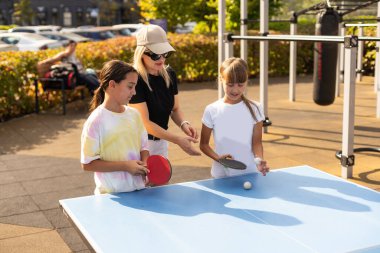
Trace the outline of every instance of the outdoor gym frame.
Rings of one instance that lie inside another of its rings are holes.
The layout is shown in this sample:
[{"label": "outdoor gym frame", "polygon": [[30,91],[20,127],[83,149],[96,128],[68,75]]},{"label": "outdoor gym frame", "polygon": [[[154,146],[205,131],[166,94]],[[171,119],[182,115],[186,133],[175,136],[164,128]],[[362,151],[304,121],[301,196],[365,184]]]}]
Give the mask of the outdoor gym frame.
[{"label": "outdoor gym frame", "polygon": [[[268,41],[290,41],[290,59],[291,63],[289,76],[290,80],[289,99],[294,102],[295,94],[295,88],[296,70],[295,66],[296,52],[296,42],[300,41],[321,42],[344,43],[344,93],[342,143],[342,150],[340,158],[341,164],[341,176],[344,178],[351,178],[353,174],[354,156],[354,148],[353,150],[354,136],[355,100],[355,87],[357,56],[359,41],[375,41],[379,44],[380,38],[351,36],[327,36],[295,35],[297,27],[291,25],[292,35],[269,35],[268,30],[268,0],[260,0],[260,32],[261,36],[247,36],[247,26],[246,22],[242,22],[241,27],[240,36],[225,33],[225,0],[219,0],[218,17],[218,65],[219,69],[225,58],[233,57],[233,40],[241,40],[241,58],[247,61],[247,40],[259,41],[260,45],[260,103],[262,104],[266,117],[268,114]],[[375,79],[377,94],[377,117],[380,117],[380,82]],[[241,0],[241,20],[247,20],[247,0]],[[220,99],[223,95],[222,85],[219,81],[218,90],[218,95]],[[376,52],[376,62],[380,57],[380,53]],[[380,13],[380,5],[378,2],[378,12]],[[376,64],[376,72],[378,68],[380,64]],[[264,127],[264,132],[267,132],[267,127]],[[380,75],[376,75],[378,79]]]}]

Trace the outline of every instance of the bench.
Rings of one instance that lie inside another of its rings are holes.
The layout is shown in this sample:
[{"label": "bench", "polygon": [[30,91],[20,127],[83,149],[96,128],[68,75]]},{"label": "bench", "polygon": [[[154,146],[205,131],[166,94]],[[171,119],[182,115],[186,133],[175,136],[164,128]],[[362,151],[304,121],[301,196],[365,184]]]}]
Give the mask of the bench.
[{"label": "bench", "polygon": [[69,91],[75,93],[80,92],[82,101],[84,98],[84,91],[87,87],[85,85],[81,85],[77,86],[73,89],[67,89],[65,86],[65,80],[61,78],[37,78],[39,79],[35,79],[34,83],[35,89],[35,111],[38,115],[39,111],[39,99],[38,82],[41,82],[43,85],[43,90],[46,91],[53,90],[57,91],[61,91],[62,103],[62,114],[65,115],[66,113],[67,95],[67,91]]},{"label": "bench", "polygon": [[[80,92],[81,94],[81,98],[84,99],[84,90],[87,87],[83,84],[78,83],[78,72],[75,65],[73,64],[50,65],[48,69],[46,67],[46,62],[39,62],[37,67],[39,74],[39,78],[34,80],[35,92],[35,111],[38,115],[39,111],[39,94],[38,83],[41,83],[44,91],[61,91],[62,103],[62,112],[64,116],[66,114],[67,92],[75,93]],[[55,72],[53,71],[58,71],[58,74],[54,75],[51,77],[50,73]]]}]

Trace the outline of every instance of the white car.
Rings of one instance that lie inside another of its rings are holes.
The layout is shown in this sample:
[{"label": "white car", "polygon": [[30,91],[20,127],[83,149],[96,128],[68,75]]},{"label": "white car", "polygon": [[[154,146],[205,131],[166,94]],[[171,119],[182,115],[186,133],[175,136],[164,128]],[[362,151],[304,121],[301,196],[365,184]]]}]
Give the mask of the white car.
[{"label": "white car", "polygon": [[7,44],[1,41],[0,42],[0,52],[13,51],[17,51],[19,50],[17,46]]},{"label": "white car", "polygon": [[8,44],[17,46],[20,52],[21,51],[35,51],[54,48],[62,47],[64,45],[60,42],[55,40],[48,39],[38,34],[30,33],[20,33],[16,32],[18,33],[0,33],[0,41],[1,41]]},{"label": "white car", "polygon": [[140,24],[123,24],[113,25],[112,28],[115,29],[127,28],[130,32],[132,36],[135,36],[140,29],[144,26],[142,23],[138,23]]},{"label": "white car", "polygon": [[13,32],[11,33],[18,32],[32,33],[49,32],[62,30],[60,26],[48,25],[47,25],[45,26],[23,26],[15,27],[11,29],[8,30],[8,32]]},{"label": "white car", "polygon": [[67,44],[71,41],[77,42],[75,43],[83,42],[87,42],[92,40],[89,38],[84,37],[74,33],[68,32],[42,32],[39,34],[49,39],[60,41],[64,46],[69,45]]},{"label": "white car", "polygon": [[182,26],[183,25],[178,25],[175,30],[175,33],[181,34],[192,33],[197,23],[195,22],[187,22]]}]

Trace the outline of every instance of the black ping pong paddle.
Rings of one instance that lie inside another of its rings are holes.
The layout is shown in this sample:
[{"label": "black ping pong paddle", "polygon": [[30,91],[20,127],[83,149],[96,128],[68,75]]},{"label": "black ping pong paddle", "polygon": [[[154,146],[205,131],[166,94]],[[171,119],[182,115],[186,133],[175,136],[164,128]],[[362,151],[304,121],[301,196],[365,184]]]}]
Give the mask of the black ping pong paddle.
[{"label": "black ping pong paddle", "polygon": [[245,170],[247,166],[242,162],[233,159],[227,158],[222,158],[217,161],[224,166],[232,169],[241,170]]}]

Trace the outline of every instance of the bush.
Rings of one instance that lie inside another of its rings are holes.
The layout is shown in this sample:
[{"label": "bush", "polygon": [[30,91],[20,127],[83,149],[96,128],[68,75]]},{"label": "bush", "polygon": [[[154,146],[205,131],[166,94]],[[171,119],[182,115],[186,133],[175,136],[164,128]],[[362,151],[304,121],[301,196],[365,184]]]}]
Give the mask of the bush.
[{"label": "bush", "polygon": [[[60,51],[59,49],[56,50],[48,50],[33,52],[1,52],[0,57],[0,121],[30,113],[34,111],[34,96],[35,92],[34,81],[37,77],[37,71],[36,67],[38,62],[44,59],[51,57]],[[135,46],[135,42],[133,38],[124,38],[112,40],[105,42],[91,42],[77,45],[77,50],[78,58],[83,61],[84,66],[97,69],[101,68],[103,63],[111,59],[118,59],[128,61],[132,59],[133,50]],[[53,96],[43,96],[40,103],[40,108],[43,109],[56,105],[60,100],[60,92],[51,92]],[[39,83],[39,94],[44,93]]]},{"label": "bush", "polygon": [[[49,58],[63,49],[32,52],[4,52],[0,54],[0,121],[26,114],[34,111],[34,80],[37,76],[36,66],[38,61]],[[180,81],[192,82],[216,80],[218,64],[217,36],[213,35],[179,34],[169,34],[169,40],[176,49],[176,53],[166,62],[174,68]],[[132,62],[135,45],[135,38],[128,37],[113,39],[101,42],[92,42],[77,45],[77,55],[85,67],[101,70],[103,63],[112,59],[118,59],[128,62]],[[289,71],[289,42],[273,41],[269,43],[269,76],[287,76]],[[311,74],[313,70],[313,42],[297,42],[297,74]],[[259,72],[259,42],[249,41],[248,63],[251,77],[257,76]],[[58,104],[60,100],[60,92],[53,92],[52,96],[41,96],[40,109],[45,109]],[[373,72],[374,60],[374,51],[367,50],[364,67]],[[240,55],[239,41],[235,41],[234,53],[236,56]],[[368,49],[375,48],[375,43],[367,43]],[[249,31],[250,35],[257,35],[258,31]],[[39,85],[39,91],[43,93],[42,87]]]},{"label": "bush", "polygon": [[14,25],[0,25],[0,30],[8,30],[16,26]]}]

